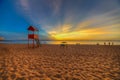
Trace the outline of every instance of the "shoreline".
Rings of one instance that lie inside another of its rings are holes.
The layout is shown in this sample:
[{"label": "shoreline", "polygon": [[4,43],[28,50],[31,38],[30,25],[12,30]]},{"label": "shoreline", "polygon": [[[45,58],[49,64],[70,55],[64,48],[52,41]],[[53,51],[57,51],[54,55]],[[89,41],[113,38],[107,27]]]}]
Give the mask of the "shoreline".
[{"label": "shoreline", "polygon": [[[41,44],[62,44],[62,42],[65,42],[67,44],[73,44],[77,45],[75,44],[86,45],[96,45],[97,44],[102,45],[106,44],[107,45],[111,44],[112,46],[112,44],[115,45],[120,45],[120,41],[118,40],[114,41],[116,40],[112,41],[103,41],[105,40],[99,41],[101,40],[97,41],[97,40],[92,41],[90,40],[84,41],[80,40],[82,41],[40,41]],[[27,40],[10,40],[6,41],[0,41],[0,43],[4,43],[13,44],[27,44],[28,43]],[[29,42],[32,43],[32,41]]]},{"label": "shoreline", "polygon": [[[64,44],[66,45],[70,46],[68,45],[81,46],[86,46],[84,45],[88,46],[86,45],[91,46],[120,46],[120,45],[111,45],[105,44],[107,45],[102,44],[96,45],[98,44]],[[7,45],[28,45],[28,43],[0,43],[0,44]],[[40,44],[43,45],[56,45],[60,46],[62,44]],[[32,45],[31,43],[30,45]],[[35,43],[35,45],[36,45],[36,44]]]}]

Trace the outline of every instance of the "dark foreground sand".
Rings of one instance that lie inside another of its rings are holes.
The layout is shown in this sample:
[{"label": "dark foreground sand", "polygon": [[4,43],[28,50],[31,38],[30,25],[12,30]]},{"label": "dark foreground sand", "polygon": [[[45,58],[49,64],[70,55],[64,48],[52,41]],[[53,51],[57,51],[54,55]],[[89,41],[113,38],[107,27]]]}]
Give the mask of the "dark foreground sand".
[{"label": "dark foreground sand", "polygon": [[68,47],[61,47],[58,45],[43,45],[42,47],[33,49],[32,48],[28,49],[27,46],[28,45],[12,44],[0,44],[0,80],[120,80],[120,46],[107,46],[87,45],[78,45],[80,46],[74,45],[68,45]]}]

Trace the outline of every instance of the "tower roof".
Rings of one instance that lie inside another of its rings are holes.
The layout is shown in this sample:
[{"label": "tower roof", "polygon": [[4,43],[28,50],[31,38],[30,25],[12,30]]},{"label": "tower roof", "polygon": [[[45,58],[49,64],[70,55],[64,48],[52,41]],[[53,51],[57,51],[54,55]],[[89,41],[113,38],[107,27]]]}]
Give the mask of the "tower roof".
[{"label": "tower roof", "polygon": [[33,31],[39,31],[36,27],[30,26],[29,25],[28,30]]}]

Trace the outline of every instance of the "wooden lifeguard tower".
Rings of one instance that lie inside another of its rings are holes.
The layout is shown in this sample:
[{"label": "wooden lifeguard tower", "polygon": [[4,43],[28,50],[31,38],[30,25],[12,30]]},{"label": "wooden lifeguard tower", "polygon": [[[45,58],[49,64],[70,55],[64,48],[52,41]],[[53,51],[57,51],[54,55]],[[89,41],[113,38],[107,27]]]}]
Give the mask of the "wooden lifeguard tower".
[{"label": "wooden lifeguard tower", "polygon": [[[30,47],[30,42],[29,41],[32,40],[32,42],[33,48],[38,47],[39,47],[40,44],[39,39],[39,35],[38,34],[39,30],[36,28],[32,26],[29,26],[28,28],[28,47]],[[36,40],[36,44],[35,46],[35,42]]]}]

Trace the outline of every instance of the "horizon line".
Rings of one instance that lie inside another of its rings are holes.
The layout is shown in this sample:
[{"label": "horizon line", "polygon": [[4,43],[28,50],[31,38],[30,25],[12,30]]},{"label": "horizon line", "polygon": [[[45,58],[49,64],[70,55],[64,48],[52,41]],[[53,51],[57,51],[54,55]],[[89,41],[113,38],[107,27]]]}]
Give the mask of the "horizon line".
[{"label": "horizon line", "polygon": [[[120,40],[39,40],[42,41],[120,41]],[[19,40],[15,39],[18,41],[27,41],[29,39],[23,40],[25,39],[21,40]],[[13,41],[11,40],[0,40],[1,41]],[[13,42],[15,40],[14,38]],[[32,40],[32,39],[31,38],[31,40]]]}]

